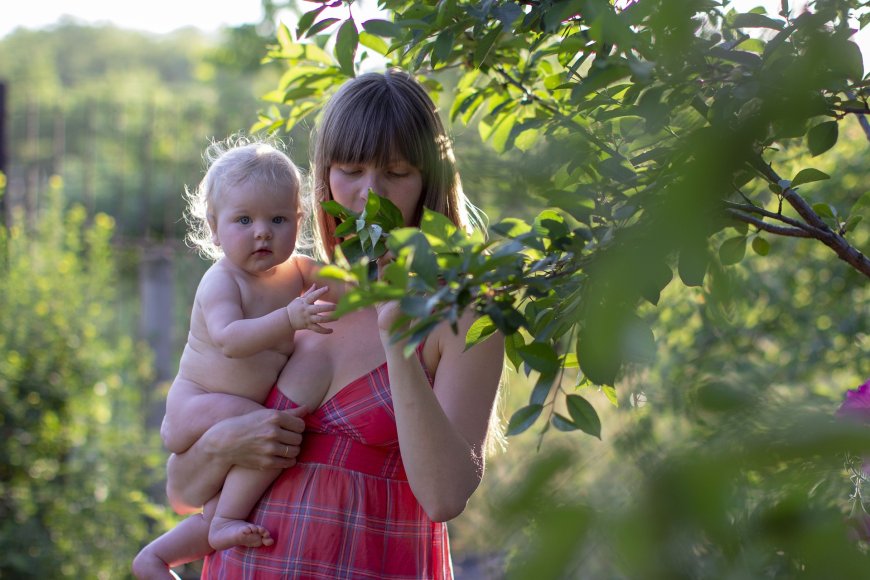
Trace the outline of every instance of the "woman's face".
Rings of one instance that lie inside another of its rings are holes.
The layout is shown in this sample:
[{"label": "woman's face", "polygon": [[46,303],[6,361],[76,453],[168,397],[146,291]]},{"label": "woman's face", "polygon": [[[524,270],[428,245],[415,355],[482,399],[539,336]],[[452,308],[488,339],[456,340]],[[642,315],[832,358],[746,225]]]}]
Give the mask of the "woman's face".
[{"label": "woman's face", "polygon": [[413,223],[420,198],[422,194],[423,182],[420,170],[404,160],[399,160],[384,166],[377,166],[371,163],[355,164],[333,163],[329,170],[329,184],[334,200],[357,213],[365,207],[370,188],[378,195],[387,199],[397,206],[403,217],[406,226],[419,225]]}]

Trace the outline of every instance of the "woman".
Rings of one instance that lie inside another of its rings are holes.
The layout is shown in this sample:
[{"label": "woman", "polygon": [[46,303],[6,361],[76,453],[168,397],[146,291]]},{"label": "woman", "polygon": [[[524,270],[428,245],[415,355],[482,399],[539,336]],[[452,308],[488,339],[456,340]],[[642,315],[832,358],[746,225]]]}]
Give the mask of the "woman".
[{"label": "woman", "polygon": [[[332,324],[333,334],[296,333],[296,349],[265,406],[274,408],[216,422],[192,448],[170,461],[168,491],[175,508],[200,505],[216,493],[226,471],[234,464],[259,467],[286,467],[299,457],[297,465],[283,473],[251,513],[250,520],[269,529],[276,542],[270,547],[220,551],[206,559],[204,578],[448,578],[452,575],[445,522],[459,515],[480,482],[484,471],[484,449],[503,362],[503,343],[495,336],[465,352],[465,333],[473,320],[469,314],[462,318],[458,335],[446,323],[436,327],[414,356],[404,359],[402,343],[391,344],[389,331],[399,315],[398,304],[390,303],[348,314]],[[450,144],[433,104],[420,85],[404,72],[390,71],[385,74],[366,74],[347,82],[328,103],[318,132],[314,160],[314,201],[333,199],[357,212],[363,208],[370,189],[398,205],[407,225],[419,225],[424,207],[440,212],[468,231],[470,223]],[[319,251],[329,260],[336,245],[335,221],[316,204],[314,210]],[[189,423],[172,429],[204,429],[223,415],[218,408]]]}]

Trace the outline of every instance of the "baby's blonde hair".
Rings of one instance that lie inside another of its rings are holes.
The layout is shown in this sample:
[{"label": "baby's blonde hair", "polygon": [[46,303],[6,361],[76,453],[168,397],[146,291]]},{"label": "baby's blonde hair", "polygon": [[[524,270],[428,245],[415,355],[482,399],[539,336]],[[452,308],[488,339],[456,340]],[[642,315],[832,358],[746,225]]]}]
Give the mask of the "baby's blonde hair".
[{"label": "baby's blonde hair", "polygon": [[284,192],[289,190],[298,198],[301,181],[299,170],[283,149],[283,144],[276,138],[251,137],[237,134],[222,141],[211,142],[203,155],[208,170],[194,191],[186,187],[184,195],[187,206],[184,217],[189,229],[185,241],[205,258],[217,261],[224,255],[222,249],[213,243],[209,217],[214,215],[215,205],[235,187],[254,183],[267,191]]}]

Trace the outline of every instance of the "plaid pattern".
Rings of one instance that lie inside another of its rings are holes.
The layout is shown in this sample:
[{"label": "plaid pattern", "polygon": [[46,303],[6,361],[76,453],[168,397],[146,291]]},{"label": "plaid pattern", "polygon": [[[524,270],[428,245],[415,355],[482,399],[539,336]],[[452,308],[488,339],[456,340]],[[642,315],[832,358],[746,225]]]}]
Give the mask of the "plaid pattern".
[{"label": "plaid pattern", "polygon": [[[419,505],[408,484],[400,456],[386,363],[349,384],[306,419],[306,428],[298,464],[282,474],[255,507],[250,520],[266,527],[276,539],[274,546],[254,548],[236,547],[206,557],[202,578],[217,580],[328,579],[451,579],[452,573],[446,524],[432,522]],[[285,409],[297,406],[274,388],[265,405],[272,408]]]}]

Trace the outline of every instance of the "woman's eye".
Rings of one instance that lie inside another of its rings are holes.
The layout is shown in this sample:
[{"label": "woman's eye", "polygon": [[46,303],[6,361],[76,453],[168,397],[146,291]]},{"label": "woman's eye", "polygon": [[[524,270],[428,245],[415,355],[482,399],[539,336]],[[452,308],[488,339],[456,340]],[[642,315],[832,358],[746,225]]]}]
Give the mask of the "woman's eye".
[{"label": "woman's eye", "polygon": [[402,178],[407,176],[409,174],[406,172],[391,171],[390,173],[389,171],[389,175],[396,178]]},{"label": "woman's eye", "polygon": [[243,217],[239,217],[237,221],[241,224],[244,225],[248,225],[252,223],[252,221],[250,217],[246,216],[241,216]]}]

